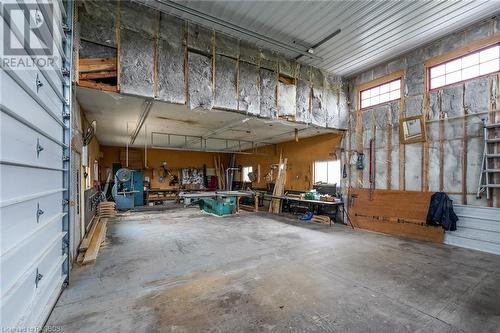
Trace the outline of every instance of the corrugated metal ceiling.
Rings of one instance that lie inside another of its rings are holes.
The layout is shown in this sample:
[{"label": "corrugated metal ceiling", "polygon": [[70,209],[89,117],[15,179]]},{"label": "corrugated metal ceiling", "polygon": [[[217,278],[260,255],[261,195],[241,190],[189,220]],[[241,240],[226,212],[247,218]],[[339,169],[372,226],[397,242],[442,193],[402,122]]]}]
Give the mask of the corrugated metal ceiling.
[{"label": "corrugated metal ceiling", "polygon": [[[258,33],[306,50],[323,39],[337,29],[342,29],[341,33],[317,48],[314,53],[323,59],[315,60],[303,57],[299,61],[317,66],[338,75],[349,76],[402,54],[408,51],[480,20],[491,17],[500,12],[500,3],[496,1],[182,1],[181,4]],[[237,32],[227,30],[203,20],[162,7],[167,11],[212,28],[239,37]],[[283,50],[278,50],[287,56],[295,57],[299,54]],[[244,38],[265,47],[269,46],[245,36]]]}]

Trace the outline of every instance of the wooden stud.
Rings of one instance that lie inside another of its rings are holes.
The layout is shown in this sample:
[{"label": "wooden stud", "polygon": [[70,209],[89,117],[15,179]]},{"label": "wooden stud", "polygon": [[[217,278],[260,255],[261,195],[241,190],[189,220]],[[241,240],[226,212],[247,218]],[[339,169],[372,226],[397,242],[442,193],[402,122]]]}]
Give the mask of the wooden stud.
[{"label": "wooden stud", "polygon": [[388,116],[389,120],[386,127],[387,133],[387,148],[386,146],[387,153],[387,157],[386,161],[387,165],[387,182],[386,186],[389,191],[392,187],[392,125],[388,125],[392,123],[392,109],[393,108],[389,107],[389,112]]},{"label": "wooden stud", "polygon": [[118,93],[120,91],[121,73],[121,60],[120,56],[121,48],[121,18],[120,1],[117,1],[116,28],[115,35],[117,50],[116,59],[117,81],[117,85],[116,85]]}]

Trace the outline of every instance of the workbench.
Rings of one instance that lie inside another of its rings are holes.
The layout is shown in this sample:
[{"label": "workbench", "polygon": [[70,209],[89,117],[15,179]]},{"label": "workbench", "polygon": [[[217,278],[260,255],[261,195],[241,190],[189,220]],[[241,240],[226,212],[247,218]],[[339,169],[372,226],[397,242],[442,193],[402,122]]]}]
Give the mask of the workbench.
[{"label": "workbench", "polygon": [[[342,212],[342,217],[343,223],[346,223],[346,218],[345,220],[346,214],[345,209],[344,202],[340,201],[335,202],[333,201],[329,201],[313,200],[303,199],[285,196],[281,196],[269,195],[270,198],[275,199],[280,199],[280,213],[282,210],[284,204],[290,207],[290,202],[296,202],[304,204],[308,207],[309,210],[316,214],[320,213],[319,212],[319,207],[323,206],[326,207],[335,207],[336,209],[335,217],[337,217],[338,211],[340,208]],[[331,220],[330,225],[331,227]]]}]

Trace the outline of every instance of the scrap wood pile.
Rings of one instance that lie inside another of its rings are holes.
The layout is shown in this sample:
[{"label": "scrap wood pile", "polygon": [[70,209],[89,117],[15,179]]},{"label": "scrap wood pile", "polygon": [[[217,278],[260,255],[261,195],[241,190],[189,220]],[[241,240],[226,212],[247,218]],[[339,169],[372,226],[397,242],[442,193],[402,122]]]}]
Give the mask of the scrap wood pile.
[{"label": "scrap wood pile", "polygon": [[78,250],[79,254],[77,258],[77,263],[84,265],[92,263],[96,260],[99,250],[101,245],[105,239],[107,228],[107,223],[108,219],[95,215],[91,222],[91,226],[90,229],[81,243]]},{"label": "scrap wood pile", "polygon": [[102,218],[111,218],[116,216],[116,204],[113,202],[100,202],[98,205],[97,210],[97,214]]},{"label": "scrap wood pile", "polygon": [[80,58],[77,65],[78,69],[78,85],[85,87],[109,91],[117,91],[117,58]]},{"label": "scrap wood pile", "polygon": [[[284,196],[284,191],[286,176],[287,162],[287,158],[283,158],[281,152],[278,167],[278,174],[275,183],[273,192],[273,196]],[[280,208],[281,200],[272,198],[269,208],[269,212],[277,214],[280,213]]]},{"label": "scrap wood pile", "polygon": [[313,215],[313,217],[311,219],[312,222],[320,223],[325,224],[330,224],[331,222],[331,221],[330,217],[323,215]]}]

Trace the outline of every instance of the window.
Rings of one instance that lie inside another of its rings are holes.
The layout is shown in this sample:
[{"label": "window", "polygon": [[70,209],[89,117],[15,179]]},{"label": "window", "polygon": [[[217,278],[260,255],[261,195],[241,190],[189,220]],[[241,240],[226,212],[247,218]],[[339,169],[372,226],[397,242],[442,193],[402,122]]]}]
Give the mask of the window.
[{"label": "window", "polygon": [[360,102],[361,108],[365,108],[392,101],[400,99],[401,93],[401,78],[367,89],[361,91],[360,96]]},{"label": "window", "polygon": [[249,177],[249,173],[252,173],[253,171],[253,167],[251,166],[247,166],[249,167],[243,167],[242,170],[242,181],[245,182],[252,182],[250,178]]},{"label": "window", "polygon": [[339,184],[341,176],[341,167],[340,160],[336,160],[332,161],[318,161],[314,162],[314,183]]},{"label": "window", "polygon": [[429,68],[430,85],[429,88],[433,89],[492,73],[500,71],[500,44],[486,48],[446,62]]}]

